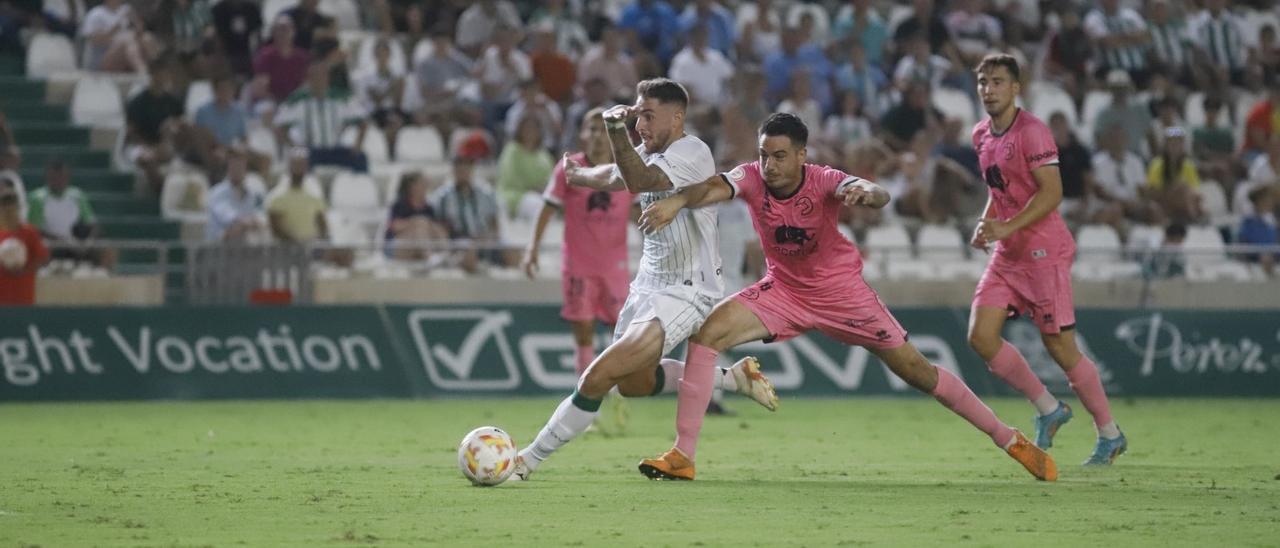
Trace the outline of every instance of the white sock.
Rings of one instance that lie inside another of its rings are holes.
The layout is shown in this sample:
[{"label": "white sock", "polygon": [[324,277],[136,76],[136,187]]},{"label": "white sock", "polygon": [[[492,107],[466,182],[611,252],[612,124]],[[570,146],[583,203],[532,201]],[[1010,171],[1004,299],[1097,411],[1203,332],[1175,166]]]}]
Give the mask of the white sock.
[{"label": "white sock", "polygon": [[561,402],[547,423],[534,440],[519,453],[529,468],[534,469],[544,460],[561,447],[579,435],[586,431],[598,414],[598,401],[596,411],[587,411],[574,404],[576,393]]},{"label": "white sock", "polygon": [[1097,428],[1099,436],[1106,439],[1114,439],[1120,437],[1121,434],[1115,422],[1112,421]]},{"label": "white sock", "polygon": [[660,394],[674,394],[678,392],[679,381],[683,377],[684,369],[684,362],[675,359],[665,358],[660,361],[660,366],[663,370],[664,378],[663,386],[661,388]]},{"label": "white sock", "polygon": [[1057,410],[1060,401],[1047,390],[1038,397],[1030,401],[1034,405],[1041,416],[1047,415]]}]

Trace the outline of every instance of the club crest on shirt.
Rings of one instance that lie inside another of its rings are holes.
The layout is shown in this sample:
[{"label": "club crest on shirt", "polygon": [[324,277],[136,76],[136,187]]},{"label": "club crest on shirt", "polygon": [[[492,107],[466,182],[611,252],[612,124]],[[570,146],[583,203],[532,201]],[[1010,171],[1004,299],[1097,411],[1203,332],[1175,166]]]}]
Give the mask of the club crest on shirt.
[{"label": "club crest on shirt", "polygon": [[814,209],[814,205],[811,199],[807,196],[803,196],[797,201],[797,205],[801,214],[806,216],[810,214]]},{"label": "club crest on shirt", "polygon": [[1005,143],[1001,148],[1005,161],[1013,159],[1014,152],[1012,143]]}]

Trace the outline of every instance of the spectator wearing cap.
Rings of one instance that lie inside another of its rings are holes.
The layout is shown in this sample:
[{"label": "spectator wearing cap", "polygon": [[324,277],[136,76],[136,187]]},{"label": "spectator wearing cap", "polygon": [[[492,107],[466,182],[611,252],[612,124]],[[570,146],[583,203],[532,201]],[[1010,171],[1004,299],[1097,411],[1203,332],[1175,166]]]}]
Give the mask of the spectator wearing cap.
[{"label": "spectator wearing cap", "polygon": [[1140,87],[1144,87],[1151,73],[1147,63],[1146,50],[1149,45],[1151,37],[1146,22],[1137,11],[1120,5],[1120,0],[1100,0],[1099,5],[1087,14],[1084,21],[1084,28],[1097,48],[1097,75],[1101,77],[1117,70],[1128,72]]},{"label": "spectator wearing cap", "polygon": [[242,78],[252,75],[252,52],[257,48],[263,23],[261,16],[261,6],[248,0],[223,0],[214,5],[211,9],[214,30],[222,52],[227,58],[234,73]]},{"label": "spectator wearing cap", "polygon": [[19,202],[14,183],[6,177],[0,177],[0,257],[16,252],[11,249],[21,247],[27,259],[19,265],[11,266],[0,263],[0,306],[30,306],[35,304],[36,273],[48,260],[49,252],[36,228],[23,222],[23,218],[19,213]]},{"label": "spectator wearing cap", "polygon": [[253,70],[255,77],[264,77],[271,96],[276,102],[282,102],[302,84],[306,77],[311,58],[307,50],[295,46],[295,25],[289,17],[283,15],[276,18],[272,26],[272,43],[261,48],[254,59]]},{"label": "spectator wearing cap", "polygon": [[1242,27],[1237,17],[1226,9],[1227,2],[1223,0],[1205,0],[1203,9],[1189,19],[1188,34],[1196,48],[1200,66],[1207,67],[1212,86],[1219,88],[1229,85],[1243,85],[1247,58],[1247,53],[1243,41]]},{"label": "spectator wearing cap", "polygon": [[499,205],[491,186],[475,177],[475,159],[469,155],[459,154],[454,156],[452,166],[452,178],[430,196],[430,204],[447,229],[450,240],[471,242],[476,246],[461,253],[461,263],[463,268],[470,272],[476,271],[481,260],[495,264],[508,264],[499,246]]},{"label": "spectator wearing cap", "polygon": [[282,15],[288,17],[293,23],[296,30],[294,37],[294,46],[304,50],[310,50],[317,35],[336,35],[336,25],[334,19],[319,12],[319,0],[299,0],[296,6],[284,11]]},{"label": "spectator wearing cap", "polygon": [[1150,111],[1146,106],[1132,100],[1134,88],[1132,80],[1127,72],[1116,69],[1107,74],[1106,82],[1111,95],[1111,103],[1097,114],[1094,120],[1095,142],[1100,142],[1100,135],[1102,131],[1118,124],[1125,129],[1125,147],[1141,157],[1147,156],[1149,141],[1148,131],[1151,126],[1152,118]]},{"label": "spectator wearing cap", "polygon": [[46,186],[36,190],[31,195],[28,222],[37,228],[44,237],[50,241],[69,246],[57,249],[51,255],[56,258],[88,261],[109,269],[115,264],[115,252],[103,249],[85,249],[84,246],[101,235],[101,228],[97,221],[87,195],[78,187],[70,185],[71,171],[66,161],[56,157],[46,165],[45,174]]},{"label": "spectator wearing cap", "polygon": [[[1254,189],[1248,194],[1248,198],[1253,207],[1253,213],[1243,217],[1238,231],[1237,240],[1239,244],[1274,247],[1280,244],[1274,212],[1275,208],[1275,192],[1270,188],[1259,187]],[[1274,275],[1274,267],[1279,254],[1274,251],[1268,252],[1246,254],[1247,261],[1260,263],[1268,275]]]},{"label": "spectator wearing cap", "polygon": [[[307,86],[291,95],[281,107],[276,119],[277,131],[283,142],[290,146],[304,146],[310,151],[311,164],[340,166],[363,173],[368,171],[368,161],[361,149],[367,126],[364,119],[367,114],[349,93],[331,89],[329,83],[329,68],[324,62],[312,62],[309,69]],[[358,129],[353,146],[344,145],[340,137],[342,130],[351,124]]]},{"label": "spectator wearing cap", "polygon": [[456,30],[456,41],[457,47],[472,58],[479,57],[483,49],[497,37],[505,33],[511,35],[513,44],[520,42],[519,29],[523,27],[517,7],[507,0],[478,0],[463,12],[457,21]]},{"label": "spectator wearing cap", "polygon": [[224,180],[214,185],[209,192],[207,200],[208,218],[206,225],[206,241],[211,243],[224,242],[247,242],[263,234],[266,228],[266,190],[261,180],[248,177],[248,157],[242,147],[233,146],[228,151],[226,176]]},{"label": "spectator wearing cap", "polygon": [[1203,215],[1200,206],[1198,191],[1200,186],[1200,178],[1194,160],[1188,156],[1185,130],[1181,127],[1175,126],[1165,130],[1163,146],[1160,154],[1153,158],[1148,168],[1147,183],[1155,200],[1171,218],[1186,223],[1198,221]]},{"label": "spectator wearing cap", "polygon": [[635,94],[635,86],[640,81],[633,59],[624,51],[622,30],[608,25],[601,32],[600,42],[589,50],[584,56],[579,66],[578,77],[579,82],[588,82],[594,79],[600,79],[606,84],[608,96],[615,99],[628,98],[628,103]]},{"label": "spectator wearing cap", "polygon": [[1246,164],[1251,163],[1254,158],[1262,154],[1266,148],[1273,135],[1280,134],[1280,73],[1274,73],[1268,76],[1268,93],[1267,97],[1253,105],[1246,115],[1245,137],[1242,146],[1241,155]]}]

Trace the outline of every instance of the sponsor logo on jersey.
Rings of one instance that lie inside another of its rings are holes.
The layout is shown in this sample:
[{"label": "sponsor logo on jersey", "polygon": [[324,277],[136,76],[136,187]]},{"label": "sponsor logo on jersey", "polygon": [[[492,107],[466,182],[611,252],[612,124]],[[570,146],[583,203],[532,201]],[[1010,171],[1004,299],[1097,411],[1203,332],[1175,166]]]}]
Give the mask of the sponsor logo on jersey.
[{"label": "sponsor logo on jersey", "polygon": [[993,164],[984,171],[984,180],[988,187],[997,189],[1003,192],[1007,189],[1003,178],[1002,173],[998,165]]},{"label": "sponsor logo on jersey", "polygon": [[595,191],[590,194],[587,201],[587,209],[588,213],[598,209],[604,212],[608,212],[612,204],[612,193],[604,191]]},{"label": "sponsor logo on jersey", "polygon": [[1031,155],[1025,157],[1026,163],[1035,163],[1039,161],[1048,159],[1053,158],[1057,156],[1057,151],[1051,149],[1043,152]]},{"label": "sponsor logo on jersey", "polygon": [[806,229],[799,227],[795,227],[783,224],[775,229],[775,239],[777,244],[793,244],[802,246],[813,238]]}]

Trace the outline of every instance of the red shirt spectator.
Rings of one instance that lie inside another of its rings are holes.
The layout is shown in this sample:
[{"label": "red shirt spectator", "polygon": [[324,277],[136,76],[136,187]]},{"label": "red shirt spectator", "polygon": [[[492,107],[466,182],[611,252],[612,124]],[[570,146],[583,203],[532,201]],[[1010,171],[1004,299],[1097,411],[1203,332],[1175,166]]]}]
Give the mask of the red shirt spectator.
[{"label": "red shirt spectator", "polygon": [[1272,98],[1261,101],[1252,108],[1247,115],[1245,137],[1243,145],[1243,151],[1262,151],[1266,149],[1266,145],[1272,135],[1280,131],[1280,109],[1274,108],[1276,98],[1280,97],[1280,93],[1273,93]]},{"label": "red shirt spectator", "polygon": [[29,306],[35,304],[36,271],[49,259],[49,252],[36,228],[21,221],[18,211],[18,200],[12,184],[4,185],[0,183],[0,251],[0,259],[8,254],[7,249],[14,245],[8,240],[15,240],[26,248],[26,263],[16,268],[9,268],[0,261],[0,306]]},{"label": "red shirt spectator", "polygon": [[259,50],[253,61],[253,70],[256,76],[266,74],[269,78],[268,87],[272,96],[277,102],[281,102],[300,86],[306,77],[310,60],[309,52],[293,46],[294,34],[294,25],[287,16],[278,17],[272,28],[273,43]]}]

